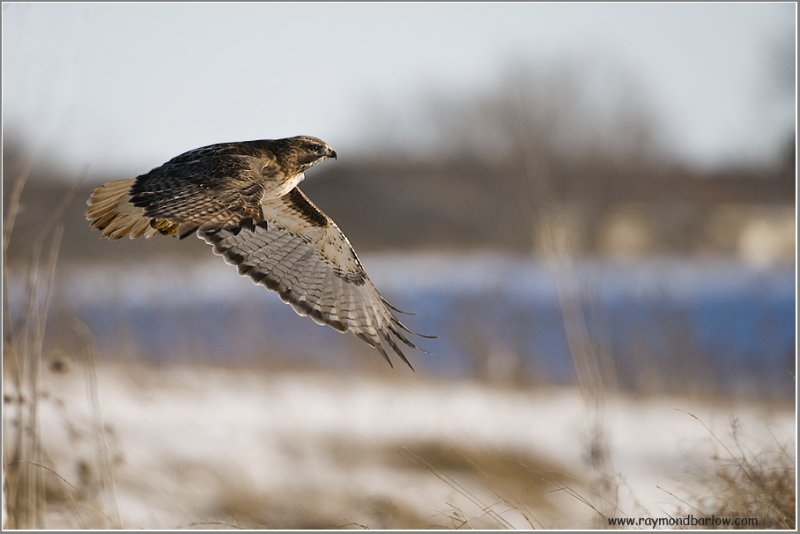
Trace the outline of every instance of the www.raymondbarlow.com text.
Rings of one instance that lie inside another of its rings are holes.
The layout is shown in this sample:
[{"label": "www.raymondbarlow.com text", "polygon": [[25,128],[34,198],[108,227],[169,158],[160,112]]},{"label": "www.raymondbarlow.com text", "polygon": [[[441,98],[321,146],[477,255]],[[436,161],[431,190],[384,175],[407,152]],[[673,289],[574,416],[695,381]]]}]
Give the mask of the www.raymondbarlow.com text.
[{"label": "www.raymondbarlow.com text", "polygon": [[740,527],[745,526],[754,527],[758,527],[758,519],[754,517],[722,517],[713,515],[697,517],[691,514],[686,516],[670,517],[612,517],[608,518],[608,526],[636,527],[649,527],[654,529],[660,527]]}]

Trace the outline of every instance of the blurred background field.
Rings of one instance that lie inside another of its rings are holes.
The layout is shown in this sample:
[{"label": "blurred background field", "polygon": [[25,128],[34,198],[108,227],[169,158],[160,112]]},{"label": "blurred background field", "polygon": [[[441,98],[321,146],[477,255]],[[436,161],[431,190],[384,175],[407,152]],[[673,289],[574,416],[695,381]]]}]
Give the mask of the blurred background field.
[{"label": "blurred background field", "polygon": [[[603,528],[608,517],[722,514],[759,517],[761,527],[793,528],[796,367],[796,165],[795,6],[791,4],[592,4],[162,5],[3,5],[4,413],[4,492],[9,527],[247,528]],[[99,182],[139,175],[186,150],[212,142],[316,134],[335,147],[341,158],[311,171],[301,187],[346,232],[378,288],[398,307],[412,311],[411,328],[439,336],[410,357],[416,369],[391,368],[357,339],[317,326],[227,266],[198,240],[107,241],[92,232],[82,216],[86,198]]]}]

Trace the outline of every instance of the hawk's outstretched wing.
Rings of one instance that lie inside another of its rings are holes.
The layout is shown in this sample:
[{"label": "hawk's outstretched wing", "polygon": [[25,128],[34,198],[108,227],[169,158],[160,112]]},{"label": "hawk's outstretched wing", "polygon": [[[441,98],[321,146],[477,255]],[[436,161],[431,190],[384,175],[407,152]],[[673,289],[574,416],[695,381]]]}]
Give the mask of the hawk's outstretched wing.
[{"label": "hawk's outstretched wing", "polygon": [[395,337],[410,347],[417,348],[403,333],[414,333],[395,317],[393,310],[398,311],[380,294],[367,275],[346,237],[334,222],[310,201],[300,189],[296,187],[286,195],[277,199],[265,199],[261,205],[263,218],[250,227],[230,228],[226,227],[200,228],[198,235],[214,247],[215,252],[237,267],[240,274],[249,276],[253,281],[278,292],[282,300],[292,305],[298,314],[311,316],[319,324],[326,324],[341,332],[351,332],[379,351],[392,364],[383,346],[384,340],[405,363],[411,366],[394,339]]},{"label": "hawk's outstretched wing", "polygon": [[304,177],[304,171],[329,158],[336,158],[336,152],[322,140],[309,136],[297,136],[292,138],[216,144],[189,151],[134,179],[107,182],[94,190],[88,200],[86,217],[103,235],[112,239],[150,237],[158,233],[186,237],[195,232],[244,275],[275,291],[301,315],[307,315],[342,332],[351,332],[381,353],[391,365],[384,342],[410,366],[396,340],[416,349],[405,333],[413,333],[392,314],[396,309],[381,296],[367,275],[347,239],[335,223],[314,205],[296,186]]}]

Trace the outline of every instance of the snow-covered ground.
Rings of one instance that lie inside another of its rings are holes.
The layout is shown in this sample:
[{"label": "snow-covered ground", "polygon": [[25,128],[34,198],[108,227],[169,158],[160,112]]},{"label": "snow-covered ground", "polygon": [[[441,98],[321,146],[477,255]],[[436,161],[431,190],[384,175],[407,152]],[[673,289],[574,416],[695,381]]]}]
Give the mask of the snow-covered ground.
[{"label": "snow-covered ground", "polygon": [[[46,526],[52,528],[119,526],[130,528],[311,528],[318,527],[423,528],[468,526],[487,528],[592,528],[600,517],[582,498],[611,516],[666,516],[698,489],[702,471],[712,467],[712,457],[722,451],[709,430],[688,413],[694,414],[721,439],[730,440],[731,417],[738,418],[745,447],[757,452],[786,444],[794,451],[795,417],[792,406],[781,409],[749,403],[734,404],[675,398],[608,397],[599,413],[574,389],[497,387],[466,381],[438,380],[394,372],[374,376],[272,372],[262,369],[180,365],[160,367],[116,363],[98,366],[95,403],[87,367],[74,363],[67,372],[44,371],[39,411],[42,445],[60,479],[47,470],[48,494]],[[599,484],[599,470],[591,465],[589,449],[597,412],[604,435],[613,488]],[[18,403],[8,388],[4,415],[5,445],[8,453]]]}]

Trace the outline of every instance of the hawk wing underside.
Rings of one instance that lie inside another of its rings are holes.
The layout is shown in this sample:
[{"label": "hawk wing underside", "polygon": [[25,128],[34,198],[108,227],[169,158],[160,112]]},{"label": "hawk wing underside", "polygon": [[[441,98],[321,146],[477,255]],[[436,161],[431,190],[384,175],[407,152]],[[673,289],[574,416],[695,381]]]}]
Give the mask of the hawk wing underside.
[{"label": "hawk wing underside", "polygon": [[294,188],[289,194],[278,199],[265,200],[261,205],[263,218],[250,227],[228,228],[224,227],[200,228],[198,235],[213,247],[215,253],[224,257],[228,263],[237,266],[240,274],[248,276],[255,282],[273,290],[301,316],[309,316],[320,324],[326,324],[341,332],[351,332],[378,350],[391,363],[383,346],[384,340],[407,365],[411,366],[393,338],[411,347],[416,348],[403,332],[412,332],[392,314],[393,307],[379,293],[367,275],[347,239],[335,223],[310,201],[299,188]]}]

